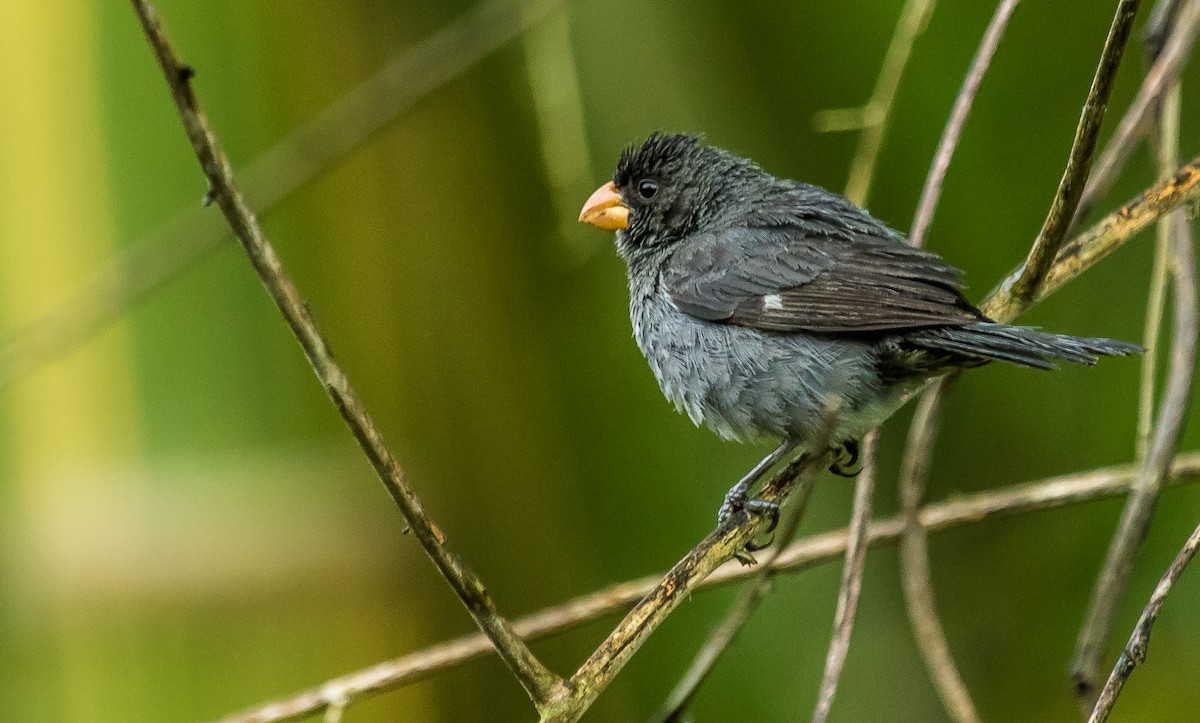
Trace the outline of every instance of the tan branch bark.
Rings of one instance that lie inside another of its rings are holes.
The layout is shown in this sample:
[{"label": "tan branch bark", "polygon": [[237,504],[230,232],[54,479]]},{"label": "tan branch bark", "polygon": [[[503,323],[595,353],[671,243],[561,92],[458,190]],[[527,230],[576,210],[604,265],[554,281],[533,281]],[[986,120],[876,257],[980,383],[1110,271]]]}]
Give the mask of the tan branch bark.
[{"label": "tan branch bark", "polygon": [[1022,304],[1031,301],[1040,288],[1055,259],[1072,221],[1087,180],[1099,134],[1125,46],[1130,35],[1140,0],[1120,0],[1077,127],[1067,164],[1047,216],[1034,242],[1021,272],[1008,288]]},{"label": "tan branch bark", "polygon": [[[475,633],[346,675],[300,693],[227,718],[223,723],[268,723],[294,720],[319,713],[333,700],[353,702],[422,680],[444,670],[454,668],[491,653],[494,648],[484,635]],[[1135,464],[1071,474],[923,506],[918,519],[923,529],[934,533],[1007,517],[1084,503],[1127,493],[1137,473]],[[655,589],[663,576],[656,574],[614,585],[519,619],[513,624],[519,634],[530,640],[554,636],[627,609]],[[843,529],[808,536],[791,544],[768,566],[773,574],[798,574],[839,558],[846,549],[849,532]],[[741,581],[758,574],[759,570],[730,561],[718,569],[695,589],[704,590]],[[870,523],[868,540],[873,548],[897,544],[906,522],[900,516]],[[1177,456],[1168,481],[1173,485],[1200,483],[1200,451]]]},{"label": "tan branch bark", "polygon": [[505,618],[499,614],[481,579],[454,553],[446,547],[444,534],[435,526],[340,366],[336,363],[305,302],[286,273],[270,242],[263,234],[256,217],[236,185],[229,162],[199,106],[190,82],[194,70],[179,61],[163,30],[153,7],[147,0],[132,0],[133,6],[161,68],[184,127],[210,187],[208,195],[220,207],[258,275],[302,347],[308,361],[420,543],[540,710],[563,691],[563,681],[541,664]]},{"label": "tan branch bark", "polygon": [[[1136,234],[1165,214],[1184,204],[1196,202],[1200,197],[1200,155],[1168,177],[1158,182],[1117,210],[1109,214],[1062,246],[1057,255],[1055,261],[1033,299],[1033,303],[1040,302],[1120,247]],[[1009,322],[1028,307],[1013,294],[1010,286],[1022,274],[1023,266],[1012,272],[980,307],[989,317],[1001,322]]]},{"label": "tan branch bark", "polygon": [[1103,689],[1095,707],[1089,718],[1089,723],[1102,723],[1107,720],[1112,708],[1124,685],[1136,666],[1144,662],[1153,626],[1157,620],[1166,597],[1175,583],[1192,560],[1200,544],[1200,526],[1197,526],[1157,585]]},{"label": "tan branch bark", "polygon": [[1143,136],[1154,101],[1162,97],[1166,90],[1178,76],[1190,55],[1200,28],[1200,3],[1193,0],[1181,9],[1178,20],[1166,23],[1166,27],[1170,29],[1162,46],[1135,97],[1095,165],[1077,209],[1074,222],[1077,226],[1109,190],[1124,166],[1137,141]]},{"label": "tan branch bark", "polygon": [[[979,717],[955,663],[937,613],[929,562],[927,533],[919,523],[919,509],[924,500],[937,430],[937,418],[952,378],[938,380],[921,398],[910,427],[898,481],[905,525],[900,543],[901,582],[908,615],[918,649],[940,699],[948,714],[959,723],[977,723]],[[976,53],[941,138],[921,195],[908,241],[915,246],[922,246],[940,196],[943,181],[978,89],[1019,0],[1002,0],[997,7]]]},{"label": "tan branch bark", "polygon": [[[809,458],[802,463],[796,486],[795,499],[786,511],[777,531],[777,540],[759,564],[754,568],[756,572],[743,586],[727,614],[711,633],[654,720],[664,723],[678,723],[685,720],[690,704],[720,657],[766,596],[775,574],[774,565],[795,535],[806,511],[818,475],[822,470],[820,458]],[[811,446],[816,449],[828,448],[830,435],[835,425],[839,402],[826,408],[821,432]]]}]

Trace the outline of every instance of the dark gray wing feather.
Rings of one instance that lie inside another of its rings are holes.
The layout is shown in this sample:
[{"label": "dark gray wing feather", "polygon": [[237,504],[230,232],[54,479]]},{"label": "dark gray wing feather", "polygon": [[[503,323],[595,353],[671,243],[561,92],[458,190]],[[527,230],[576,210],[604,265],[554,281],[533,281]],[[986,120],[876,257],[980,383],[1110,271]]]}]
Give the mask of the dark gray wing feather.
[{"label": "dark gray wing feather", "polygon": [[833,333],[888,332],[945,325],[959,325],[986,320],[961,294],[962,274],[931,252],[912,247],[895,238],[811,223],[803,225],[762,228],[739,227],[693,236],[682,243],[663,269],[662,279],[669,296],[681,311],[702,319],[732,323],[767,330]]}]

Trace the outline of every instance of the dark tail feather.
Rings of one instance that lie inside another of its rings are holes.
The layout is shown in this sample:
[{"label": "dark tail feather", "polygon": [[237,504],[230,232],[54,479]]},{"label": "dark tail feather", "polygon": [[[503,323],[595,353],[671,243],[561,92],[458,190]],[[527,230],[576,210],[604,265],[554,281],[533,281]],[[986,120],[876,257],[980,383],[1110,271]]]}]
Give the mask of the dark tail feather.
[{"label": "dark tail feather", "polygon": [[1103,338],[1083,338],[1046,332],[1030,327],[1010,326],[989,322],[982,322],[965,326],[936,328],[912,332],[905,335],[905,340],[918,347],[933,351],[942,351],[982,361],[997,360],[1039,369],[1056,369],[1055,359],[1094,366],[1100,356],[1123,356],[1142,353],[1143,348],[1135,344]]}]

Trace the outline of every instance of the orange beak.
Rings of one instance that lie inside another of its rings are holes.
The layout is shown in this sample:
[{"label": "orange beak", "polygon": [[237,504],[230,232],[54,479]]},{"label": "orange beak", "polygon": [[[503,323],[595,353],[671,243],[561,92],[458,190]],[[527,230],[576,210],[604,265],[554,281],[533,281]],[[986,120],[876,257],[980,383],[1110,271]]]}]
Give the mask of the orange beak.
[{"label": "orange beak", "polygon": [[628,223],[629,209],[623,202],[613,182],[609,182],[599,188],[587,199],[579,216],[579,222],[590,224],[604,230],[613,231],[627,227]]}]

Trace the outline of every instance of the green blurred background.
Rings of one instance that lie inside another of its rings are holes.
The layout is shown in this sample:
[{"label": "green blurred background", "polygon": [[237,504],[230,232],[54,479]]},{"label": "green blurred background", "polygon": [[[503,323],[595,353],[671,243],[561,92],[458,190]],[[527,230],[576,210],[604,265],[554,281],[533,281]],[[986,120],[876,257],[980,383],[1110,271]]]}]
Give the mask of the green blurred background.
[{"label": "green blurred background", "polygon": [[[669,408],[630,338],[624,274],[607,235],[573,222],[579,205],[609,174],[621,147],[655,130],[706,131],[709,141],[756,159],[771,171],[840,190],[858,136],[815,132],[813,113],[866,100],[902,4],[870,0],[740,3],[575,0],[425,98],[362,147],[264,215],[267,231],[432,514],[511,615],[667,567],[709,530],[723,490],[766,450],[721,442]],[[8,721],[202,720],[216,717],[473,629],[468,616],[430,566],[334,412],[240,250],[228,244],[62,358],[4,387],[0,411],[0,694]],[[0,10],[0,327],[5,337],[70,297],[96,266],[204,195],[204,183],[128,3],[5,0]],[[1020,7],[983,87],[950,174],[928,245],[968,271],[974,300],[1021,259],[1049,205],[1115,2],[1044,0]],[[986,720],[1050,721],[1077,716],[1065,677],[1074,637],[1122,502],[1113,500],[938,534],[931,542],[937,594],[954,654]],[[226,148],[239,167],[472,5],[466,2],[162,0],[158,7]],[[930,494],[937,499],[1132,459],[1138,362],[1116,360],[1048,375],[998,366],[970,374],[951,397]],[[832,565],[780,581],[697,699],[697,720],[796,720],[811,711],[830,632],[839,569]],[[920,39],[903,82],[869,206],[880,219],[906,229],[952,100],[994,4],[944,1]],[[940,720],[944,715],[922,668],[902,608],[893,549],[870,554],[861,611],[834,720]],[[1169,598],[1149,655],[1118,706],[1124,720],[1191,720],[1200,708],[1200,572],[1192,571]],[[351,707],[346,721],[518,721],[534,717],[521,689],[493,658]],[[1064,332],[1139,340],[1153,238],[1147,233],[1022,320]],[[660,704],[733,592],[704,592],[680,608],[598,701],[590,720],[642,720]],[[1115,638],[1123,641],[1157,578],[1196,521],[1200,488],[1167,491],[1133,579]],[[559,672],[570,672],[612,626],[612,618],[533,647]],[[844,525],[853,485],[832,477],[819,486],[804,531]],[[894,476],[907,410],[886,426],[877,516],[895,510]],[[1186,75],[1181,153],[1190,158],[1200,144],[1196,68]],[[1138,192],[1154,174],[1142,148],[1101,211]],[[1122,71],[1108,128],[1135,91],[1145,65],[1135,43]],[[1181,448],[1200,447],[1195,423]]]}]

